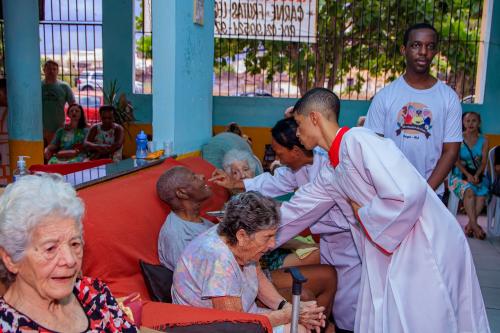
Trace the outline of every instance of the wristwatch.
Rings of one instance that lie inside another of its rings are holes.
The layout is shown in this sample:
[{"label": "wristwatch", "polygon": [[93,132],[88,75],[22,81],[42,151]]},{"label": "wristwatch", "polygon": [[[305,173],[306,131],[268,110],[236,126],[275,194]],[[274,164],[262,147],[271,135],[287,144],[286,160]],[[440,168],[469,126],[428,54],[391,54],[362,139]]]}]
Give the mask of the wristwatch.
[{"label": "wristwatch", "polygon": [[279,304],[277,310],[279,310],[283,309],[283,307],[288,303],[284,298]]}]

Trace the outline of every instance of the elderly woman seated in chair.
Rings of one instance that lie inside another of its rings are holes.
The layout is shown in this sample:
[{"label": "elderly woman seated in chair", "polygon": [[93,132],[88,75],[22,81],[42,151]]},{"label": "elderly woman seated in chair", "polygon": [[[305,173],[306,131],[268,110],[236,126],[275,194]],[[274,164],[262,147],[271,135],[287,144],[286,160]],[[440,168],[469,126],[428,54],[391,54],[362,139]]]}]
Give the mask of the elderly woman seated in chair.
[{"label": "elderly woman seated in chair", "polygon": [[262,168],[259,161],[256,156],[245,150],[240,150],[232,149],[227,152],[224,156],[222,164],[224,170],[229,176],[232,180],[237,181],[253,177],[262,172]]},{"label": "elderly woman seated in chair", "polygon": [[[224,218],[219,224],[196,238],[186,247],[177,264],[173,279],[172,296],[174,303],[202,307],[262,314],[268,317],[276,332],[289,332],[292,312],[291,306],[275,288],[260,269],[259,260],[263,254],[275,246],[275,236],[279,222],[279,209],[275,201],[256,192],[246,192],[233,197],[228,203]],[[315,301],[301,303],[300,320],[300,331],[313,330],[318,331],[325,323],[324,307],[318,307]],[[258,298],[267,308],[259,307],[256,302]]]},{"label": "elderly woman seated in chair", "polygon": [[51,143],[44,149],[44,156],[48,164],[60,164],[80,162],[88,160],[86,152],[84,149],[84,141],[88,131],[88,127],[84,111],[81,105],[75,104],[71,104],[68,109],[67,112],[70,122],[57,130]]},{"label": "elderly woman seated in chair", "polygon": [[8,285],[7,291],[0,299],[0,332],[138,332],[137,328],[127,319],[108,288],[99,280],[80,276],[83,253],[82,218],[84,211],[83,203],[76,195],[75,190],[58,175],[53,174],[27,175],[9,186],[0,199],[0,277],[3,283]]}]

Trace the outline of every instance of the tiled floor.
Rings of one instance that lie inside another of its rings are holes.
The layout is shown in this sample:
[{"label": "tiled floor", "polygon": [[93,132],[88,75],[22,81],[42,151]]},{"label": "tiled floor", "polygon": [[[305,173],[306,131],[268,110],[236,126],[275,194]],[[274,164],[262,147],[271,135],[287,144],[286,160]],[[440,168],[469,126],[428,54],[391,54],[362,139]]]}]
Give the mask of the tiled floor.
[{"label": "tiled floor", "polygon": [[[473,255],[477,273],[487,311],[488,318],[490,323],[491,332],[500,333],[500,237],[496,238],[488,238],[482,241],[480,240],[469,238],[469,244]],[[460,214],[457,218],[462,225],[466,225],[467,218]],[[481,216],[479,223],[485,230],[486,218]]]}]

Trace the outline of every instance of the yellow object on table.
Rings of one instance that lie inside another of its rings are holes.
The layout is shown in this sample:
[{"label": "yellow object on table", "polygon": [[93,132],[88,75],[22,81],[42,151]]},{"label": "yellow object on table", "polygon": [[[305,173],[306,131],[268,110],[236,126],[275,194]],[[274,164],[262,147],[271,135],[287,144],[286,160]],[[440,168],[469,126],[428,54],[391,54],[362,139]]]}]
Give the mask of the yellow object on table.
[{"label": "yellow object on table", "polygon": [[157,159],[163,156],[164,152],[164,150],[163,149],[153,152],[149,153],[146,157],[146,158],[144,159],[149,160]]}]

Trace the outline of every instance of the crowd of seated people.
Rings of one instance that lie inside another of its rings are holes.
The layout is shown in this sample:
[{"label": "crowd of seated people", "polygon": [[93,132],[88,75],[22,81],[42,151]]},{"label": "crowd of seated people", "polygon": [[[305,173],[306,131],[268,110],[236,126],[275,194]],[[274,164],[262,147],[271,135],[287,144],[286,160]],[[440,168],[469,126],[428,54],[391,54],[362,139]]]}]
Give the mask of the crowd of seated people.
[{"label": "crowd of seated people", "polygon": [[[203,307],[263,314],[268,317],[275,332],[289,332],[292,313],[292,307],[276,289],[263,273],[258,263],[261,255],[274,247],[276,231],[279,223],[279,209],[275,201],[256,192],[246,192],[233,197],[228,203],[225,215],[221,222],[194,240],[188,245],[177,263],[173,278],[172,295],[174,303]],[[316,301],[302,302],[299,322],[301,323],[300,332],[316,329],[325,325],[324,307],[317,305]],[[261,307],[256,302],[257,298],[266,307]]]},{"label": "crowd of seated people", "polygon": [[48,164],[57,164],[81,162],[98,159],[113,159],[114,162],[122,160],[122,153],[124,138],[124,130],[122,126],[114,122],[114,107],[107,105],[101,106],[99,110],[101,122],[94,125],[89,129],[82,106],[78,104],[72,104],[68,107],[67,114],[69,119],[69,123],[58,129],[49,145],[45,148],[44,157]]},{"label": "crowd of seated people", "polygon": [[[246,151],[234,150],[230,150],[224,155],[223,164],[224,171],[220,170],[215,171],[212,179],[216,179],[219,176],[226,178],[224,182],[215,182],[219,185],[225,187],[233,193],[235,193],[244,189],[244,181],[254,178],[256,175],[254,171],[256,166],[254,156]],[[302,257],[298,256],[295,251],[299,249],[314,248],[318,249],[317,244],[311,244],[301,237],[299,237],[285,243],[280,247],[263,256],[262,261],[264,266],[271,271],[286,267],[295,266],[311,265],[320,263],[320,256],[319,251],[313,251],[306,256]],[[273,140],[272,147],[276,152],[277,156],[281,156],[280,152],[284,149],[288,149]],[[298,149],[303,154],[307,154],[312,161],[312,152]],[[300,144],[294,133],[292,133],[296,143]],[[287,160],[281,162],[286,166]],[[276,184],[270,182],[270,186],[275,186]],[[294,122],[293,118],[288,120]],[[237,185],[227,185],[229,184],[239,184]]]},{"label": "crowd of seated people", "polygon": [[[187,246],[195,239],[201,238],[205,240],[209,229],[214,229],[214,224],[200,216],[200,209],[204,201],[210,198],[212,193],[203,176],[194,173],[185,167],[178,166],[167,170],[157,181],[157,192],[160,198],[170,206],[171,211],[161,229],[158,239],[158,247],[160,262],[166,267],[172,271],[176,270],[181,255]],[[315,300],[321,306],[326,309],[325,313],[329,313],[336,287],[336,275],[333,268],[323,265],[311,265],[302,267],[301,272],[309,281],[304,285],[303,300]],[[266,272],[276,290],[287,299],[291,300],[291,277],[281,269],[277,269],[270,272]],[[252,205],[245,206],[241,205],[238,214],[242,220],[255,219],[252,214]],[[195,275],[197,271],[204,271],[208,272],[206,267],[197,266],[191,274]],[[232,206],[229,204],[225,216],[222,221],[226,220]],[[259,267],[259,272],[261,272],[259,256],[254,263]],[[208,257],[205,259],[215,263],[214,258]],[[247,307],[243,311],[252,312]],[[258,223],[249,221],[245,223],[253,224]]]}]

